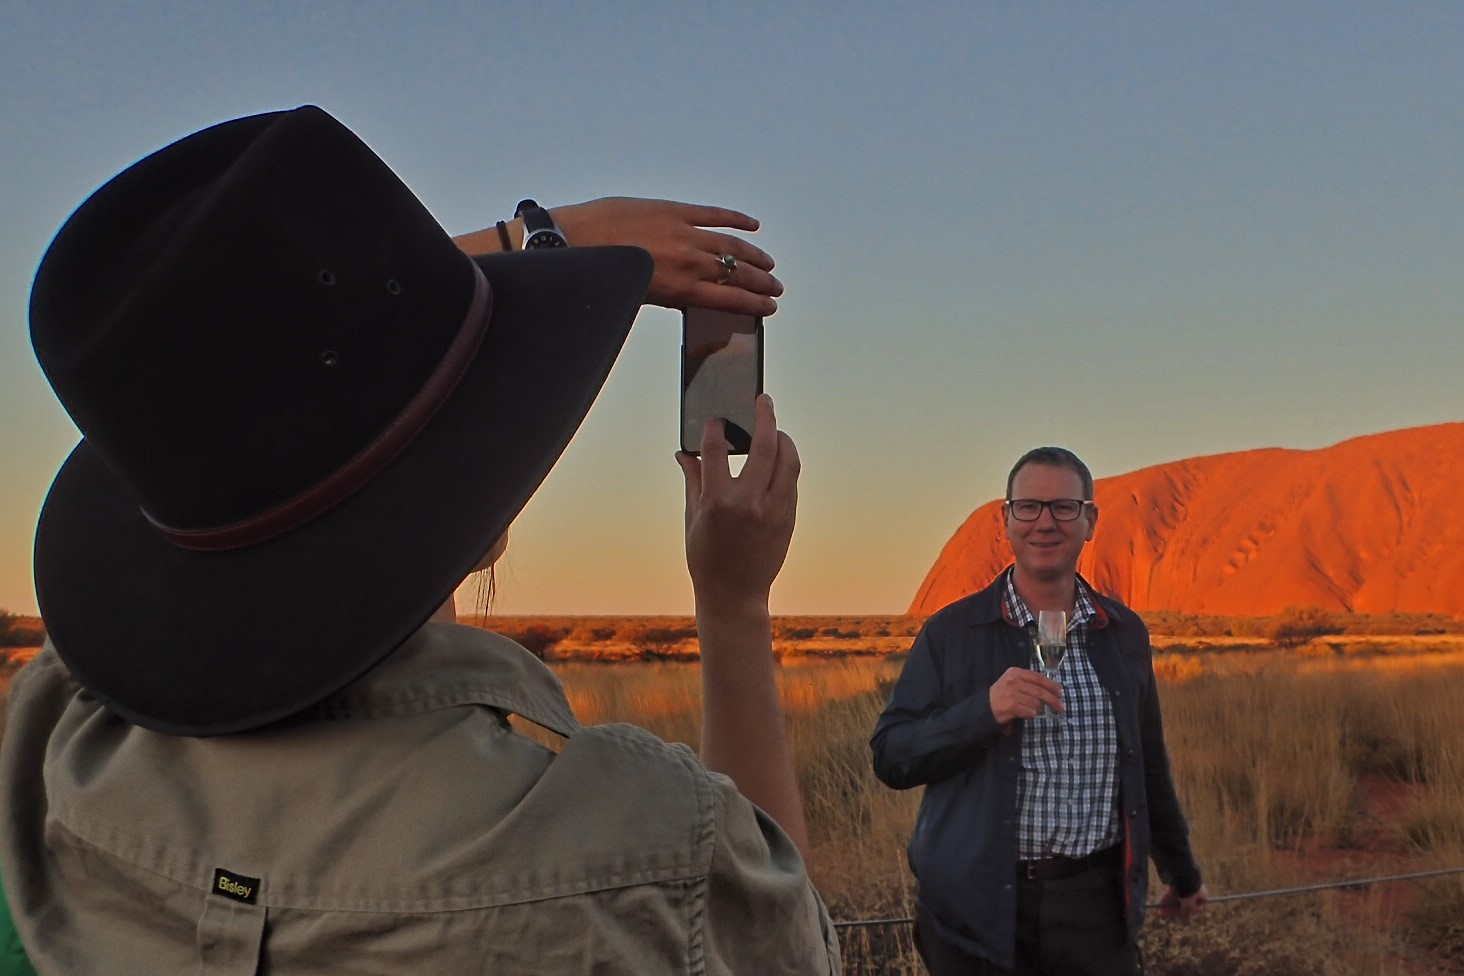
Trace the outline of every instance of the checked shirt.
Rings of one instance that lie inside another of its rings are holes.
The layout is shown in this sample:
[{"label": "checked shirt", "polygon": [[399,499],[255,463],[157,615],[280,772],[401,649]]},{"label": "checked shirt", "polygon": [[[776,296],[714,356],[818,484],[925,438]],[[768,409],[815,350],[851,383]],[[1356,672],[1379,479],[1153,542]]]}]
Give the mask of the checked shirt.
[{"label": "checked shirt", "polygon": [[[1018,859],[1033,859],[1055,855],[1079,857],[1116,845],[1122,838],[1117,806],[1118,782],[1118,738],[1111,703],[1088,657],[1088,626],[1098,612],[1084,585],[1079,581],[1075,611],[1068,628],[1067,651],[1058,673],[1066,711],[1060,720],[1028,720],[1023,723],[1020,774],[1018,782]],[[1037,669],[1035,642],[1035,617],[1015,590],[1010,570],[1005,577],[1004,613],[1010,621],[1025,628],[1033,639],[1033,670]]]}]

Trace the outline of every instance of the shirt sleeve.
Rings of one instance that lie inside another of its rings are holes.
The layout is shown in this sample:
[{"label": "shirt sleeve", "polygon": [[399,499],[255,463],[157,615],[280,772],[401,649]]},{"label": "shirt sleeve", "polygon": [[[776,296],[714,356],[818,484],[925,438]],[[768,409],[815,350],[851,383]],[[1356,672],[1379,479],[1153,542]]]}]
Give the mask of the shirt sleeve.
[{"label": "shirt sleeve", "polygon": [[691,972],[718,976],[755,973],[759,976],[837,976],[842,966],[837,938],[825,904],[812,885],[796,846],[769,816],[740,795],[728,777],[712,774],[719,807],[703,915],[699,925],[700,939],[693,939]]},{"label": "shirt sleeve", "polygon": [[0,976],[36,976],[13,922],[4,890],[3,880],[0,880]]}]

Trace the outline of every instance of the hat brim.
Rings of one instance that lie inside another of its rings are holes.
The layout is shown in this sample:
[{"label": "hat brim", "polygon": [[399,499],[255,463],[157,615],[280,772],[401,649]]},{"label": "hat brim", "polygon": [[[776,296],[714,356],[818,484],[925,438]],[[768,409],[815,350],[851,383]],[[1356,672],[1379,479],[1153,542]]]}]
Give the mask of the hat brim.
[{"label": "hat brim", "polygon": [[491,321],[481,347],[466,373],[435,416],[385,470],[340,505],[285,536],[245,549],[202,553],[179,548],[162,537],[141,512],[136,501],[84,439],[59,471],[41,513],[36,539],[35,574],[39,606],[56,650],[81,683],[120,716],[146,728],[173,734],[210,735],[248,730],[283,719],[331,695],[371,668],[418,629],[504,532],[555,463],[590,408],[622,347],[651,277],[652,261],[636,248],[570,248],[475,257],[492,287]]}]

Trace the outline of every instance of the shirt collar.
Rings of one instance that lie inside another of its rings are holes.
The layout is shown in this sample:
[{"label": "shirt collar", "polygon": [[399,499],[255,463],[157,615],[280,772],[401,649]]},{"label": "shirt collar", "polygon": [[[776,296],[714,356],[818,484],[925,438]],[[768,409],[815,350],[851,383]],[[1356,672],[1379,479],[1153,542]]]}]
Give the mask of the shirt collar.
[{"label": "shirt collar", "polygon": [[458,624],[427,623],[384,660],[347,687],[304,713],[307,717],[326,718],[371,717],[421,713],[464,704],[483,705],[520,716],[565,738],[580,729],[556,675],[541,661],[515,642],[491,632]]},{"label": "shirt collar", "polygon": [[[1107,615],[1093,594],[1090,586],[1081,576],[1077,576],[1075,611],[1069,626],[1087,625],[1092,629],[1099,629],[1107,625]],[[1024,628],[1035,623],[1035,616],[1017,592],[1014,583],[1014,567],[1008,567],[1003,577],[1002,615],[1010,625]]]}]

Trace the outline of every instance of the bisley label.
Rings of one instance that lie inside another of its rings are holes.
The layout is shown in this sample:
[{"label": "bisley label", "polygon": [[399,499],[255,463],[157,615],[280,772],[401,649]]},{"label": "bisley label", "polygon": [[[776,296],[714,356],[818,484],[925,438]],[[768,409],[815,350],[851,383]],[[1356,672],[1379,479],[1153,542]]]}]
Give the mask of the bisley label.
[{"label": "bisley label", "polygon": [[256,903],[257,895],[260,879],[250,877],[220,868],[215,870],[212,892],[237,901],[252,904]]}]

